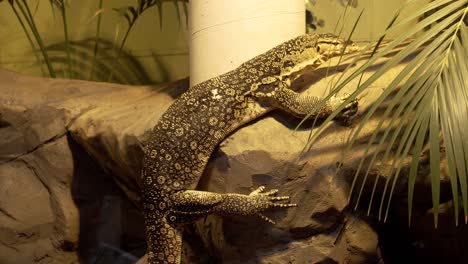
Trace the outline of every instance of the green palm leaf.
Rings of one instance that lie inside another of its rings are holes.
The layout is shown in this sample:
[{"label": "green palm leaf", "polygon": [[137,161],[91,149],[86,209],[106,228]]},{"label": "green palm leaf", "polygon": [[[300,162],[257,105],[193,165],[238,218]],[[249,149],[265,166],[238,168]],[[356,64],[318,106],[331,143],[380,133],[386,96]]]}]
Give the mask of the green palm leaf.
[{"label": "green palm leaf", "polygon": [[[181,13],[179,5],[179,2],[182,2],[183,6],[184,13],[187,20],[188,16],[188,12],[187,8],[188,0],[137,0],[134,6],[131,5],[113,9],[117,14],[125,19],[128,24],[128,26],[120,46],[120,50],[122,50],[125,44],[131,30],[135,24],[137,20],[144,12],[148,10],[154,6],[156,6],[158,10],[160,27],[162,28],[162,8],[163,2],[167,1],[171,1],[175,7],[179,23],[181,19]],[[188,22],[186,19],[186,25]]]},{"label": "green palm leaf", "polygon": [[[459,195],[462,199],[465,222],[468,222],[468,194],[467,183],[468,161],[468,80],[468,34],[466,24],[468,8],[468,0],[436,0],[429,3],[419,0],[408,2],[408,5],[424,3],[423,7],[409,16],[398,20],[385,31],[368,61],[340,82],[326,100],[362,74],[379,59],[392,53],[392,57],[364,82],[355,91],[317,130],[310,138],[309,147],[318,137],[325,127],[346,105],[357,97],[390,69],[411,56],[410,61],[400,73],[394,77],[380,96],[367,111],[351,137],[346,152],[350,151],[367,122],[385,105],[385,110],[375,130],[370,137],[364,155],[359,163],[351,189],[351,194],[356,188],[358,177],[363,174],[361,186],[357,194],[356,208],[361,200],[364,187],[371,170],[379,159],[391,164],[380,201],[379,218],[387,219],[392,196],[405,159],[411,151],[412,160],[409,166],[408,187],[409,221],[410,222],[415,183],[421,155],[424,149],[429,149],[430,173],[434,218],[434,222],[437,227],[440,190],[440,168],[441,159],[447,158],[455,210],[455,223],[458,224],[459,212]],[[382,47],[379,42],[388,34],[404,27],[409,28]],[[375,197],[378,177],[376,177],[368,208],[369,214]],[[395,53],[395,46],[407,45]],[[431,14],[422,19],[423,14]],[[446,150],[441,152],[441,145]],[[416,23],[408,27],[408,23]]]}]

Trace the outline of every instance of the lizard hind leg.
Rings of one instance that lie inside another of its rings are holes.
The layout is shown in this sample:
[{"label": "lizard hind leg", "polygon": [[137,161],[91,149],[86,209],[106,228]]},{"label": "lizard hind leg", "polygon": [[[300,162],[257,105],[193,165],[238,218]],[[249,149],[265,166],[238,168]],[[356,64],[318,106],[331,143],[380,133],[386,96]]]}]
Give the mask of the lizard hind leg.
[{"label": "lizard hind leg", "polygon": [[289,200],[289,196],[275,196],[279,191],[275,189],[265,192],[265,187],[262,186],[247,195],[231,193],[221,194],[202,191],[189,190],[177,193],[172,196],[172,200],[174,204],[174,215],[179,223],[181,220],[199,217],[212,213],[227,216],[256,216],[269,223],[274,223],[272,220],[262,214],[265,211],[277,208],[288,208],[298,206],[295,204],[285,203],[283,202]]}]

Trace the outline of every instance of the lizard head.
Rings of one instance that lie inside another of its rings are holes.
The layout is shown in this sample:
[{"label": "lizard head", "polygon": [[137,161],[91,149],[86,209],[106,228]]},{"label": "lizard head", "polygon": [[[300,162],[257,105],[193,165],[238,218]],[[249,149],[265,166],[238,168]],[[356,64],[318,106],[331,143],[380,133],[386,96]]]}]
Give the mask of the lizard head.
[{"label": "lizard head", "polygon": [[290,85],[294,80],[300,76],[304,69],[316,68],[329,58],[361,50],[351,42],[343,39],[331,34],[316,34],[312,33],[299,36],[283,43],[277,46],[269,51],[254,58],[243,64],[237,69],[235,74],[240,76],[241,79],[246,80],[246,86],[248,86],[248,93],[255,91],[262,93],[267,93],[276,89],[280,81]]},{"label": "lizard head", "polygon": [[340,38],[332,34],[316,34],[312,33],[300,36],[287,42],[285,48],[286,53],[282,60],[283,65],[282,67],[281,76],[286,78],[296,73],[309,66],[317,67],[329,58],[354,52],[360,49],[350,41]]},{"label": "lizard head", "polygon": [[[352,41],[348,41],[344,39],[338,37],[332,34],[319,34],[315,46],[316,52],[325,58],[337,56],[350,53],[358,50],[358,48]],[[310,46],[305,48],[315,48]]]}]

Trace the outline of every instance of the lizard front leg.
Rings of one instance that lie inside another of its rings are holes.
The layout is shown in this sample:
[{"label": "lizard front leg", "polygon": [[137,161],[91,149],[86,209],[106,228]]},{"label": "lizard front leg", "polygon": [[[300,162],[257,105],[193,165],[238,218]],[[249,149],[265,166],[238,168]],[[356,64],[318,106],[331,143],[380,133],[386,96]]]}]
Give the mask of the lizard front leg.
[{"label": "lizard front leg", "polygon": [[[344,102],[349,96],[333,97],[325,103],[321,97],[304,95],[291,90],[287,84],[283,82],[279,82],[278,87],[274,92],[267,94],[259,93],[255,94],[256,97],[266,102],[273,107],[281,109],[294,116],[302,118],[309,116],[309,118],[326,118]],[[356,114],[358,107],[358,101],[353,99],[334,119],[344,123],[348,122],[349,118]]]},{"label": "lizard front leg", "polygon": [[289,200],[289,196],[275,196],[279,190],[274,189],[267,192],[263,192],[265,188],[262,186],[247,195],[237,194],[233,193],[221,194],[209,192],[190,190],[180,192],[173,195],[172,200],[174,204],[173,214],[182,222],[192,220],[195,218],[204,216],[211,213],[226,216],[256,216],[274,225],[274,221],[263,215],[262,213],[270,209],[277,208],[284,208],[297,206],[296,204],[284,203],[280,202]]}]

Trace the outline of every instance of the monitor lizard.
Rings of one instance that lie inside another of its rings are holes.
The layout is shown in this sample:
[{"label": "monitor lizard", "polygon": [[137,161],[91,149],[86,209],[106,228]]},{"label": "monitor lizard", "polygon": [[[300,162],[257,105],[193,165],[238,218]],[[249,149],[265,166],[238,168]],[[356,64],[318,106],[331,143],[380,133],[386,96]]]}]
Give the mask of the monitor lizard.
[{"label": "monitor lizard", "polygon": [[[304,116],[312,112],[313,116],[327,117],[344,99],[336,98],[321,104],[321,98],[310,96],[303,96],[289,88],[295,73],[307,66],[317,67],[329,58],[358,50],[355,45],[330,34],[306,34],[285,42],[266,52],[242,64],[236,69],[193,86],[173,103],[162,116],[150,133],[149,138],[145,143],[143,165],[141,177],[143,210],[145,221],[149,263],[180,263],[181,257],[183,224],[188,223],[209,213],[224,215],[256,216],[270,223],[275,223],[261,213],[265,210],[278,207],[288,208],[297,205],[283,202],[289,200],[289,196],[276,196],[277,190],[264,191],[263,186],[247,195],[231,193],[221,194],[195,190],[210,156],[215,148],[226,136],[237,128],[277,108],[282,109],[296,116]],[[357,101],[353,101],[346,110],[357,109]]]}]

